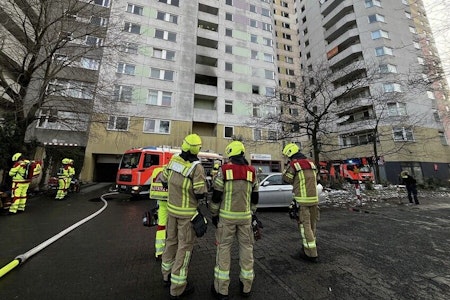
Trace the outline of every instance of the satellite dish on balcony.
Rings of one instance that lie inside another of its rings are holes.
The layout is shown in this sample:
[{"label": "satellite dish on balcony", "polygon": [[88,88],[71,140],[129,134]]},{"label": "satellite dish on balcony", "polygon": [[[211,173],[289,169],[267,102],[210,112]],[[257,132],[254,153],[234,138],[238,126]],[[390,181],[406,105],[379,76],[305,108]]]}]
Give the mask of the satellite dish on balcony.
[{"label": "satellite dish on balcony", "polygon": [[350,117],[349,115],[345,115],[341,117],[336,120],[336,123],[339,124],[344,122],[348,120]]}]

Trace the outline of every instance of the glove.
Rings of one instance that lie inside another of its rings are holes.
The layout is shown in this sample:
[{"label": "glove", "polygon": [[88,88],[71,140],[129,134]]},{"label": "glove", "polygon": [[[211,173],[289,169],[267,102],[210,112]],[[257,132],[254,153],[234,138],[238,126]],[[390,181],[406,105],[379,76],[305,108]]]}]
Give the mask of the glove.
[{"label": "glove", "polygon": [[296,200],[294,199],[289,206],[289,210],[288,211],[290,219],[297,220],[299,220],[298,211],[298,206]]},{"label": "glove", "polygon": [[261,228],[263,228],[261,221],[260,222],[254,213],[252,216],[252,223],[251,223],[253,231],[255,241],[261,239]]},{"label": "glove", "polygon": [[212,216],[212,221],[213,225],[217,228],[219,220],[219,216]]}]

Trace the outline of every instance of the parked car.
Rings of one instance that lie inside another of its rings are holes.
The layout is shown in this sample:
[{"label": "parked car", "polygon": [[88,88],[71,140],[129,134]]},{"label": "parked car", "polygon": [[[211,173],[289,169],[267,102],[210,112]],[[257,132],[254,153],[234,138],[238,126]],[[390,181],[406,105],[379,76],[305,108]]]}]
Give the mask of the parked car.
[{"label": "parked car", "polygon": [[[259,202],[257,206],[259,208],[288,207],[293,199],[292,185],[284,183],[282,179],[282,173],[278,172],[274,172],[270,173],[258,173],[259,187]],[[326,199],[324,194],[322,185],[318,184],[319,199],[319,203],[324,203]]]}]

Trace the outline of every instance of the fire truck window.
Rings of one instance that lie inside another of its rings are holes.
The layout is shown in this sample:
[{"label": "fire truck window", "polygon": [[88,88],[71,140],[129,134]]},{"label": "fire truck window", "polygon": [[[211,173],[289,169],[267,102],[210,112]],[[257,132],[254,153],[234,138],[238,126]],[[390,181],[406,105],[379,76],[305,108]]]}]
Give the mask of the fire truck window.
[{"label": "fire truck window", "polygon": [[122,162],[120,167],[123,168],[131,169],[132,168],[136,168],[139,161],[139,159],[140,153],[134,153],[130,154],[125,154],[123,157]]},{"label": "fire truck window", "polygon": [[157,155],[146,154],[145,156],[144,163],[144,168],[146,168],[155,165],[159,165],[160,163],[159,156]]},{"label": "fire truck window", "polygon": [[354,167],[354,165],[348,165],[347,168],[347,170],[353,171]]}]

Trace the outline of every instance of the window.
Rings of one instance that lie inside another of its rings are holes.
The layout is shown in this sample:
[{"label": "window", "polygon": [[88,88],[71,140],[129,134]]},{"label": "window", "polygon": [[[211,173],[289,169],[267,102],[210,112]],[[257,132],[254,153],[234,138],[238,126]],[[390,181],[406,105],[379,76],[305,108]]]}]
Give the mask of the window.
[{"label": "window", "polygon": [[261,14],[262,15],[268,17],[272,16],[271,15],[271,11],[269,9],[263,8],[262,7]]},{"label": "window", "polygon": [[167,13],[160,11],[158,11],[157,14],[157,19],[172,23],[177,24],[177,19],[178,17],[179,16],[168,13]]},{"label": "window", "polygon": [[231,53],[233,53],[232,48],[232,46],[230,45],[226,45],[225,48],[225,53],[233,54]]},{"label": "window", "polygon": [[283,33],[282,36],[285,40],[286,39],[291,40],[291,35],[286,33]]},{"label": "window", "polygon": [[232,29],[228,28],[226,28],[225,31],[225,35],[229,37],[232,37],[232,31],[233,33]]},{"label": "window", "polygon": [[226,13],[225,15],[225,19],[229,21],[233,21],[233,17],[231,13]]},{"label": "window", "polygon": [[232,6],[233,4],[233,0],[226,0],[226,5],[228,5]]},{"label": "window", "polygon": [[85,69],[94,70],[98,70],[100,65],[100,61],[97,59],[82,57],[80,60],[80,67]]},{"label": "window", "polygon": [[299,116],[299,109],[297,108],[290,108],[289,111],[290,115],[295,116]]},{"label": "window", "polygon": [[118,101],[130,102],[132,99],[132,93],[133,89],[132,86],[120,85],[115,85],[113,100]]},{"label": "window", "polygon": [[385,83],[384,85],[383,83],[383,88],[384,92],[388,93],[395,92],[401,92],[401,88],[399,84],[393,83]]},{"label": "window", "polygon": [[99,5],[105,7],[109,7],[110,3],[110,0],[94,0],[94,4]]},{"label": "window", "polygon": [[288,23],[282,22],[282,26],[283,28],[290,29],[290,24]]},{"label": "window", "polygon": [[286,51],[292,52],[292,46],[290,45],[284,45],[283,49]]},{"label": "window", "polygon": [[119,116],[110,116],[108,121],[107,128],[108,130],[127,131],[128,131],[129,121],[129,117]]},{"label": "window", "polygon": [[253,19],[251,19],[249,20],[249,24],[252,28],[253,27],[257,28],[258,26],[257,21]]},{"label": "window", "polygon": [[373,14],[375,15],[369,15],[368,18],[369,23],[381,22],[385,22],[385,17],[383,15],[377,14]]},{"label": "window", "polygon": [[87,131],[88,125],[89,116],[85,114],[65,111],[59,111],[56,109],[50,108],[52,109],[40,109],[38,117],[37,128],[57,130],[74,131]]},{"label": "window", "polygon": [[253,43],[257,43],[257,36],[253,34],[251,34],[250,39],[251,42]]},{"label": "window", "polygon": [[397,67],[395,65],[389,64],[384,64],[379,66],[380,73],[397,73]]},{"label": "window", "polygon": [[254,5],[250,5],[250,9],[249,7],[250,12],[255,13],[256,13],[256,6]]},{"label": "window", "polygon": [[414,48],[417,49],[421,49],[421,48],[419,43],[414,41],[413,44],[414,44]]},{"label": "window", "polygon": [[125,22],[123,31],[136,34],[140,34],[141,26],[138,24],[127,22]]},{"label": "window", "polygon": [[225,63],[225,70],[228,71],[232,71],[233,70],[232,63],[226,62]]},{"label": "window", "polygon": [[293,69],[286,69],[286,75],[290,75],[293,76],[295,75],[295,73]]},{"label": "window", "polygon": [[413,132],[411,127],[394,127],[393,130],[393,137],[394,141],[414,141]]},{"label": "window", "polygon": [[253,138],[255,141],[262,140],[262,133],[261,129],[254,129],[253,132]]},{"label": "window", "polygon": [[178,8],[179,4],[179,0],[159,0],[159,2],[168,4],[173,6],[177,6]]},{"label": "window", "polygon": [[170,70],[166,70],[155,68],[151,68],[150,73],[150,77],[155,79],[159,79],[169,81],[173,81],[174,73],[175,72]]},{"label": "window", "polygon": [[172,92],[149,89],[148,94],[147,100],[146,104],[152,105],[163,106],[171,106],[171,105],[173,94]]},{"label": "window", "polygon": [[373,40],[381,38],[389,38],[389,35],[387,31],[381,30],[371,31],[371,36]]},{"label": "window", "polygon": [[434,93],[431,91],[427,91],[427,95],[429,99],[435,99]]},{"label": "window", "polygon": [[442,145],[448,145],[448,143],[444,132],[443,131],[439,131],[438,134]]},{"label": "window", "polygon": [[143,13],[143,7],[128,3],[127,8],[127,12],[139,15],[142,15]]},{"label": "window", "polygon": [[406,18],[411,19],[412,17],[410,12],[405,11],[405,14]]},{"label": "window", "polygon": [[70,97],[80,99],[86,99],[88,100],[93,99],[95,88],[95,84],[86,82],[71,80],[73,81],[61,80],[55,80],[50,82],[46,89],[47,94],[65,97]]},{"label": "window", "polygon": [[281,14],[282,18],[283,17],[289,18],[289,13],[282,11]]},{"label": "window", "polygon": [[263,30],[268,31],[272,31],[272,25],[267,23],[262,23],[262,26]]},{"label": "window", "polygon": [[402,2],[404,5],[408,5],[409,7],[409,3],[408,0],[402,0]]},{"label": "window", "polygon": [[226,126],[224,128],[224,137],[227,138],[232,138],[234,134],[234,127]]},{"label": "window", "polygon": [[294,62],[293,58],[291,57],[286,56],[285,58],[285,62],[291,64],[295,63]]},{"label": "window", "polygon": [[176,33],[166,31],[157,29],[156,31],[155,29],[155,38],[166,40],[173,42],[177,41],[176,40]]},{"label": "window", "polygon": [[375,6],[381,7],[381,1],[377,0],[365,0],[365,7],[368,8]]},{"label": "window", "polygon": [[154,48],[153,51],[153,56],[151,57],[167,60],[174,61],[175,57],[175,51],[173,51],[162,49]]},{"label": "window", "polygon": [[225,89],[230,90],[234,89],[233,88],[233,82],[231,81],[225,81]]},{"label": "window", "polygon": [[264,61],[269,62],[273,62],[273,55],[268,53],[264,53]]},{"label": "window", "polygon": [[393,55],[393,50],[392,48],[383,46],[384,47],[379,47],[375,48],[375,52],[376,56]]},{"label": "window", "polygon": [[272,97],[276,96],[275,95],[275,88],[270,87],[266,87],[265,90],[265,96]]},{"label": "window", "polygon": [[362,145],[369,144],[373,139],[373,133],[371,132],[355,132],[357,133],[353,133],[345,134],[340,136],[341,142],[343,147],[348,147]]},{"label": "window", "polygon": [[103,45],[103,40],[104,39],[93,36],[86,36],[86,38],[84,42],[84,44],[91,46],[98,47]]},{"label": "window", "polygon": [[169,120],[149,119],[144,119],[143,132],[146,133],[150,133],[169,134],[170,132],[170,122]]},{"label": "window", "polygon": [[261,110],[259,105],[257,104],[253,104],[252,115],[254,117],[261,117]]},{"label": "window", "polygon": [[310,43],[309,40],[309,39],[305,41],[305,47],[308,47]]},{"label": "window", "polygon": [[138,52],[138,45],[134,43],[130,43],[126,42],[128,43],[123,44],[121,48],[121,51],[124,52],[131,54],[137,54]]},{"label": "window", "polygon": [[135,65],[133,65],[125,63],[119,63],[117,69],[117,73],[125,74],[130,75],[134,75],[135,73]]},{"label": "window", "polygon": [[409,26],[409,30],[410,32],[415,34],[416,32],[417,34],[415,27],[411,26]]},{"label": "window", "polygon": [[426,64],[425,63],[424,59],[422,57],[418,57],[417,59],[419,64],[422,65]]},{"label": "window", "polygon": [[259,94],[259,86],[255,85],[252,85],[252,94]]},{"label": "window", "polygon": [[406,109],[406,105],[405,103],[401,103],[398,102],[394,103],[389,103],[387,104],[388,110],[388,115],[391,116],[403,116],[407,115]]},{"label": "window", "polygon": [[268,79],[274,79],[275,77],[275,75],[273,71],[268,70],[264,70],[265,74],[265,78]]},{"label": "window", "polygon": [[232,114],[233,112],[233,101],[231,100],[225,100],[225,113],[227,113]]},{"label": "window", "polygon": [[263,40],[263,44],[266,46],[270,46],[274,45],[272,43],[272,39],[266,38],[264,36]]},{"label": "window", "polygon": [[104,27],[108,25],[108,19],[103,17],[93,16],[90,19],[90,24],[91,24]]}]

